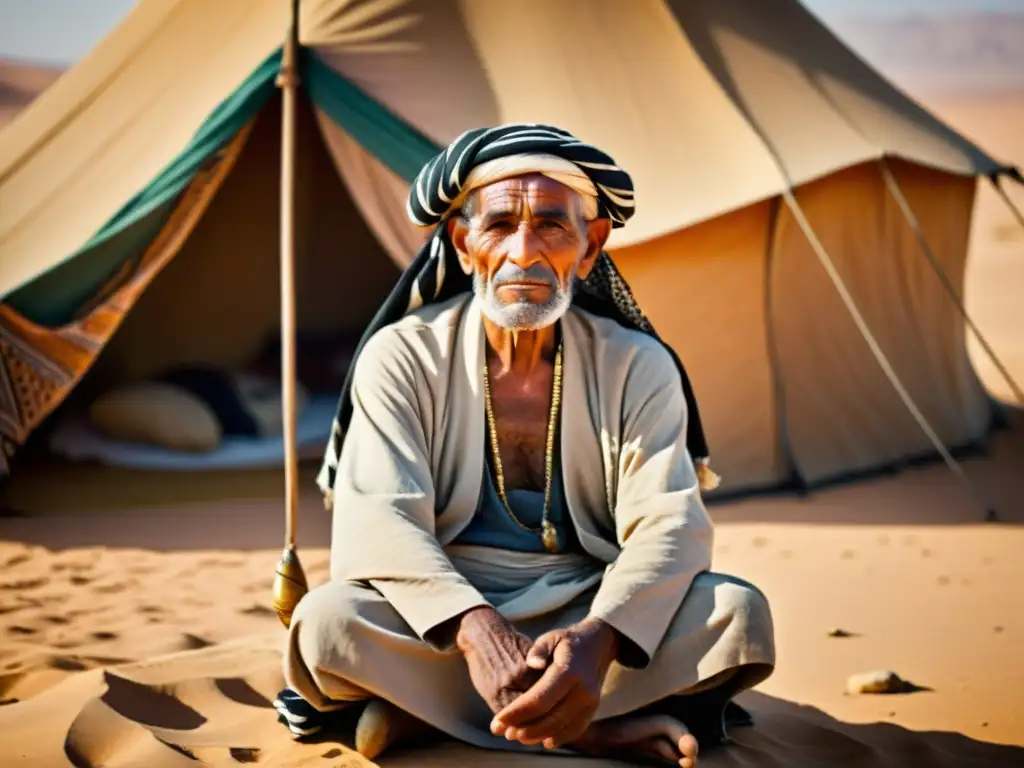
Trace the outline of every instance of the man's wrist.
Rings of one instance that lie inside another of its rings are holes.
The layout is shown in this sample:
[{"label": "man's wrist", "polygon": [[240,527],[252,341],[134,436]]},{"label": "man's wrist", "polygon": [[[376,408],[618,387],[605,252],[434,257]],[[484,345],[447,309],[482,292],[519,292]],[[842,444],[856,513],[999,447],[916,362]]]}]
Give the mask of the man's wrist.
[{"label": "man's wrist", "polygon": [[488,609],[493,610],[488,604],[483,606],[476,606],[451,617],[429,631],[427,641],[434,645],[441,648],[464,650],[459,646],[459,638],[468,615],[475,612]]},{"label": "man's wrist", "polygon": [[576,628],[579,633],[591,639],[603,649],[603,653],[609,664],[618,659],[621,646],[621,635],[614,627],[599,617],[589,616],[577,624]]},{"label": "man's wrist", "polygon": [[474,607],[454,619],[454,645],[464,656],[476,647],[478,638],[483,634],[488,634],[491,629],[504,620],[500,613],[491,605],[484,605]]}]

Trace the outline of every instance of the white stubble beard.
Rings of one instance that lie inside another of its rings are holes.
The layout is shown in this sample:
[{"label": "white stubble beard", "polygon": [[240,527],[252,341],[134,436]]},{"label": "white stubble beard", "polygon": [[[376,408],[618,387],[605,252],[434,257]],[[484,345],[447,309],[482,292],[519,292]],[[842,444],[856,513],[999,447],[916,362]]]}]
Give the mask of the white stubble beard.
[{"label": "white stubble beard", "polygon": [[484,280],[478,273],[474,273],[473,280],[474,293],[481,305],[482,311],[487,318],[497,325],[512,332],[514,340],[518,332],[538,330],[555,324],[568,310],[572,302],[573,290],[560,284],[552,286],[553,294],[549,300],[541,304],[525,301],[503,302],[497,297],[493,283]]}]

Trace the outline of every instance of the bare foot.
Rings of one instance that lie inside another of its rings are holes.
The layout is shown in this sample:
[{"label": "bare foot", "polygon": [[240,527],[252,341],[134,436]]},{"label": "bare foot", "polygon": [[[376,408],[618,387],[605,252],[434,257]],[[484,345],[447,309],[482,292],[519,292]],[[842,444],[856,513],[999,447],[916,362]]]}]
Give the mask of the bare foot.
[{"label": "bare foot", "polygon": [[360,716],[356,726],[355,739],[356,751],[371,761],[389,747],[425,734],[430,731],[430,726],[403,710],[386,701],[376,699],[369,702]]},{"label": "bare foot", "polygon": [[698,749],[697,741],[681,722],[667,715],[630,715],[592,723],[581,739],[568,746],[575,750],[600,757],[641,756],[661,758],[680,768],[695,768]]}]

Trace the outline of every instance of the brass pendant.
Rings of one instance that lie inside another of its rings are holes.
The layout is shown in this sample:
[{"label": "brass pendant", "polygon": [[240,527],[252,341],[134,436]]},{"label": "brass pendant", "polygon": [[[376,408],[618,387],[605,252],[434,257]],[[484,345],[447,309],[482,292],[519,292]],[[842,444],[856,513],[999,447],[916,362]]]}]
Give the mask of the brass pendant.
[{"label": "brass pendant", "polygon": [[542,526],[542,538],[543,544],[547,552],[554,554],[559,552],[559,545],[558,536],[555,528],[549,520],[544,520]]}]

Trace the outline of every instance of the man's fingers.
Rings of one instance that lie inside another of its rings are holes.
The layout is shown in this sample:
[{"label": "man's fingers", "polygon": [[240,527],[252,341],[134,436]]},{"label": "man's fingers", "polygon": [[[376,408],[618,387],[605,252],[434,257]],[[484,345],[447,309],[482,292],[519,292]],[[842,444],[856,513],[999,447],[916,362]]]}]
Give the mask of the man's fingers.
[{"label": "man's fingers", "polygon": [[542,670],[546,668],[550,661],[552,655],[560,637],[559,633],[555,632],[550,632],[541,636],[535,641],[528,654],[526,663],[531,669]]},{"label": "man's fingers", "polygon": [[574,742],[583,735],[590,723],[596,708],[584,690],[577,688],[557,706],[550,714],[541,720],[530,724],[519,730],[523,737],[518,740],[525,744],[542,743],[546,748],[550,749]]},{"label": "man's fingers", "polygon": [[495,721],[502,731],[510,727],[520,727],[547,714],[557,703],[567,695],[574,685],[574,679],[568,672],[568,666],[558,663],[549,666],[538,681],[514,701],[497,713]]},{"label": "man's fingers", "polygon": [[580,711],[586,708],[579,688],[572,688],[564,698],[554,704],[550,710],[539,718],[518,727],[511,727],[507,734],[509,738],[528,745],[539,744],[561,732],[569,725],[573,724],[579,717]]}]

